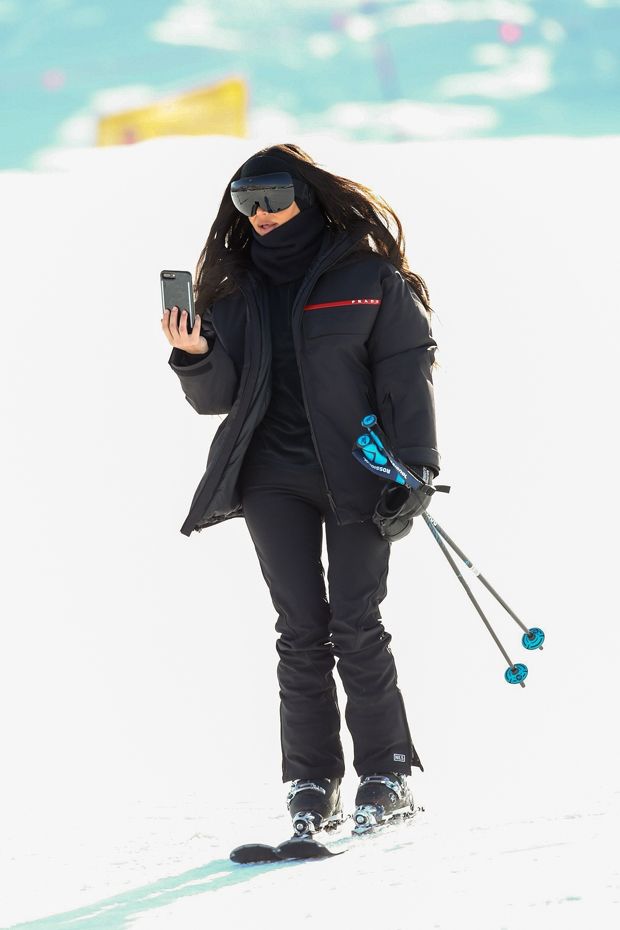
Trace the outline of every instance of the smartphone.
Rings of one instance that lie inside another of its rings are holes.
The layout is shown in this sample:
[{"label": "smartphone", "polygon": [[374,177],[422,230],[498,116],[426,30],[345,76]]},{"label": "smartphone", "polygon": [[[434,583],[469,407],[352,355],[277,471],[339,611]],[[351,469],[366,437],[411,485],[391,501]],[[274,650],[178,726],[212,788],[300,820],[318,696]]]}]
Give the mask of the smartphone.
[{"label": "smartphone", "polygon": [[[163,309],[171,309],[176,305],[180,311],[184,310],[188,311],[187,329],[190,333],[194,325],[195,315],[193,286],[191,273],[187,271],[162,270],[160,274],[160,280]],[[178,316],[180,321],[180,312]]]}]

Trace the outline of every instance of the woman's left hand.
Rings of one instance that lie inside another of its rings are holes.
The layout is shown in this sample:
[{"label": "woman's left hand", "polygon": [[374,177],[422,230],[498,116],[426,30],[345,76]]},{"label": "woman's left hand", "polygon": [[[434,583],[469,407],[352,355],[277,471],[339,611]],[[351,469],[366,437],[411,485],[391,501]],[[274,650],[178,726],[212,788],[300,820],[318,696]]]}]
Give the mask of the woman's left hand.
[{"label": "woman's left hand", "polygon": [[428,508],[432,495],[432,490],[434,474],[427,466],[411,466],[411,471],[427,486],[416,490],[391,482],[387,483],[383,488],[372,518],[382,536],[391,542],[401,539],[411,531],[414,517],[421,515]]}]

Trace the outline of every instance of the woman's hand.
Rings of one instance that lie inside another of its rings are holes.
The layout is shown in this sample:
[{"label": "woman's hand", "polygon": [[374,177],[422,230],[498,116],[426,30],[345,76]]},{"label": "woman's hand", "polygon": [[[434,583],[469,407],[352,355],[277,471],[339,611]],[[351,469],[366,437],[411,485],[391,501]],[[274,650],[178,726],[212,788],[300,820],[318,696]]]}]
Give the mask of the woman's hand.
[{"label": "woman's hand", "polygon": [[176,305],[172,310],[165,309],[161,322],[164,334],[171,345],[190,354],[204,354],[208,352],[209,346],[205,337],[200,334],[201,320],[200,315],[196,314],[193,329],[188,334],[187,326],[188,314],[186,310],[181,311],[179,323],[179,310]]}]

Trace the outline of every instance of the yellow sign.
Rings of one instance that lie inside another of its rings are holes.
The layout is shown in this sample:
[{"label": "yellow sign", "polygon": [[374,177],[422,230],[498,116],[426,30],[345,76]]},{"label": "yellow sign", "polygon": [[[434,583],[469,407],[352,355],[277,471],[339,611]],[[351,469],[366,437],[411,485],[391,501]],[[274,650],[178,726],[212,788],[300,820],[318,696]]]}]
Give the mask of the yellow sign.
[{"label": "yellow sign", "polygon": [[97,145],[114,145],[132,143],[159,136],[216,134],[238,136],[246,136],[247,87],[242,79],[230,79],[209,87],[196,90],[141,108],[121,112],[99,119]]}]

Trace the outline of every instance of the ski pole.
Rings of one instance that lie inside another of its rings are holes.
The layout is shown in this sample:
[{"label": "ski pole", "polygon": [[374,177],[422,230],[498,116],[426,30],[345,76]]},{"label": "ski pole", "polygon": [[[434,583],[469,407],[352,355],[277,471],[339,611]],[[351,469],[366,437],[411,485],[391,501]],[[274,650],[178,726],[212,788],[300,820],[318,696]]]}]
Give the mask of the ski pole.
[{"label": "ski pole", "polygon": [[485,615],[458,566],[454,560],[440,535],[432,518],[425,511],[422,516],[449,563],[465,590],[472,603],[504,657],[509,664],[509,668],[505,671],[505,677],[508,683],[519,683],[522,687],[526,687],[523,680],[527,675],[529,669],[522,663],[514,664],[510,658]]},{"label": "ski pole", "polygon": [[[509,665],[504,676],[507,682],[520,684],[524,688],[523,680],[528,674],[527,666],[521,663],[513,664],[494,631],[445,544],[444,539],[506,610],[511,617],[525,632],[522,638],[522,645],[529,650],[541,648],[545,637],[543,631],[538,628],[528,629],[457,545],[430,515],[426,511],[422,514],[426,523],[467,593],[477,611]],[[438,491],[450,491],[448,486],[429,486],[419,479],[391,450],[374,414],[370,414],[363,418],[361,423],[368,433],[358,437],[353,448],[353,455],[359,462],[375,474],[385,480],[391,480],[417,491],[424,490],[429,496]]]},{"label": "ski pole", "polygon": [[529,629],[519,618],[471,561],[430,514],[426,512],[422,515],[431,531],[436,530],[451,547],[479,580],[504,608],[525,633],[522,639],[523,646],[529,650],[538,649],[542,650],[545,636],[542,630],[536,627]]}]

